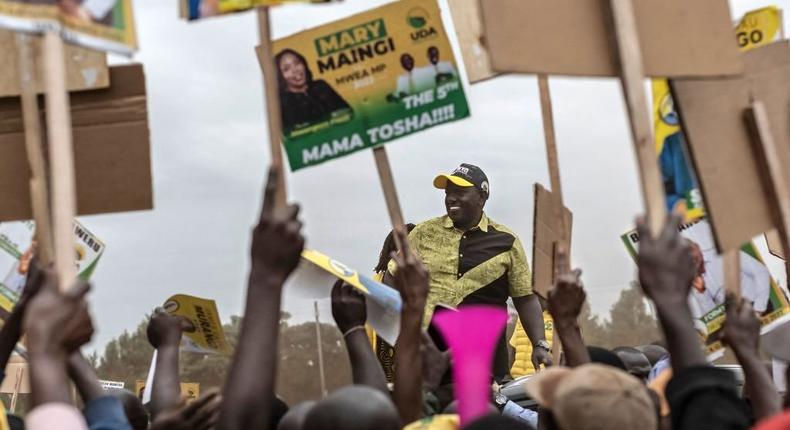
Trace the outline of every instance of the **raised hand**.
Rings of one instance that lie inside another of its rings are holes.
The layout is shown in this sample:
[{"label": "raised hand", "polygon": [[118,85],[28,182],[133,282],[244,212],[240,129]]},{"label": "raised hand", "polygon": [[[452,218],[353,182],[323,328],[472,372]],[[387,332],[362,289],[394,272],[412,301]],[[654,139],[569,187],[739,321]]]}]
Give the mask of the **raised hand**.
[{"label": "raised hand", "polygon": [[394,229],[394,233],[402,245],[403,249],[398,253],[393,253],[392,257],[397,265],[397,270],[394,276],[394,280],[395,288],[400,292],[403,299],[405,308],[410,309],[420,308],[420,314],[425,306],[429,289],[429,275],[427,270],[417,255],[409,249],[406,231],[401,227]]},{"label": "raised hand", "polygon": [[366,300],[364,295],[352,286],[345,283],[339,279],[333,286],[331,297],[332,301],[332,315],[340,331],[345,334],[351,329],[355,327],[362,326],[366,323],[367,317]]},{"label": "raised hand", "polygon": [[749,302],[738,298],[728,292],[726,299],[726,317],[723,330],[724,336],[724,341],[732,347],[734,351],[745,352],[757,352],[759,348],[760,330],[761,329],[760,320]]},{"label": "raised hand", "polygon": [[157,307],[154,312],[149,321],[146,332],[149,343],[157,350],[164,345],[177,345],[180,343],[182,334],[188,327],[188,322],[181,317],[173,316],[168,313],[161,307]]},{"label": "raised hand", "polygon": [[83,280],[77,280],[74,286],[62,293],[58,290],[57,277],[53,271],[47,270],[42,274],[40,290],[31,301],[25,316],[23,326],[28,336],[28,346],[31,351],[40,350],[59,353],[64,360],[73,352],[83,345],[90,341],[94,331],[87,303],[84,299],[91,286]]},{"label": "raised hand", "polygon": [[298,265],[304,245],[304,238],[301,233],[302,225],[298,218],[299,206],[294,203],[281,208],[275,208],[275,199],[278,177],[276,168],[272,167],[269,171],[268,179],[264,194],[264,198],[259,221],[252,234],[252,241],[251,254],[253,274],[257,276],[266,276],[278,281],[284,281]]},{"label": "raised hand", "polygon": [[[574,321],[578,318],[586,299],[586,295],[581,278],[582,269],[576,269],[570,272],[558,274],[556,281],[552,289],[548,292],[547,299],[548,309],[556,324],[565,321]],[[567,254],[561,253],[557,256],[558,262],[558,266],[562,262],[567,261]],[[559,267],[567,267],[567,265],[562,265]]]},{"label": "raised hand", "polygon": [[665,225],[658,238],[653,238],[647,224],[644,219],[639,220],[637,227],[639,238],[639,251],[637,259],[640,283],[645,294],[659,306],[664,304],[671,305],[686,302],[693,281],[697,274],[697,269],[687,241],[679,233],[680,218],[674,215]]},{"label": "raised hand", "polygon": [[169,409],[160,413],[153,422],[150,428],[152,430],[206,430],[213,429],[217,421],[222,400],[218,390],[211,390],[195,401],[187,405],[184,400],[177,407]]}]

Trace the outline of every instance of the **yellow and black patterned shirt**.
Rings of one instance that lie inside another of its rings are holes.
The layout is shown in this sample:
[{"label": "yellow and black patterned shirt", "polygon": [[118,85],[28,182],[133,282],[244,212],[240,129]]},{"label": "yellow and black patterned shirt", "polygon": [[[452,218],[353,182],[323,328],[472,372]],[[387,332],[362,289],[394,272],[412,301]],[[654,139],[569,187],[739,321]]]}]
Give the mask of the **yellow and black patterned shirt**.
[{"label": "yellow and black patterned shirt", "polygon": [[[490,220],[484,213],[478,226],[468,231],[462,231],[454,227],[451,219],[446,215],[418,224],[409,235],[410,246],[421,258],[430,273],[430,288],[423,321],[424,326],[428,326],[436,304],[443,304],[455,307],[467,304],[484,304],[505,306],[508,297],[520,297],[532,294],[531,275],[525,252],[519,239],[509,228]],[[395,263],[391,261],[388,268],[391,274],[395,272]]]}]

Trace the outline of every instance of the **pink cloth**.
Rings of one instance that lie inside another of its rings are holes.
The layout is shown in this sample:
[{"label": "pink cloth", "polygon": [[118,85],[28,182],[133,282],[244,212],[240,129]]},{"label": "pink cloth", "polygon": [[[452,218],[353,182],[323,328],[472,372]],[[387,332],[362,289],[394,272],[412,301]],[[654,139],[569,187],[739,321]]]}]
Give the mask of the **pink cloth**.
[{"label": "pink cloth", "polygon": [[87,425],[82,415],[77,409],[70,405],[63,403],[47,403],[37,407],[25,416],[25,427],[29,430],[88,430]]}]

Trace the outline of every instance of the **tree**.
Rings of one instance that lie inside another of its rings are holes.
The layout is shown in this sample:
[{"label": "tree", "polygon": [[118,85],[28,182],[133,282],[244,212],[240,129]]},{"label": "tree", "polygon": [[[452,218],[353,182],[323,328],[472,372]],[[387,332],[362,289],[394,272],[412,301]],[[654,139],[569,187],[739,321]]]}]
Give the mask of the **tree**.
[{"label": "tree", "polygon": [[610,309],[610,317],[605,326],[608,341],[603,346],[610,348],[621,346],[636,346],[651,343],[662,339],[657,320],[649,310],[649,306],[638,282],[632,281],[629,288],[622,290],[618,301],[614,303]]}]

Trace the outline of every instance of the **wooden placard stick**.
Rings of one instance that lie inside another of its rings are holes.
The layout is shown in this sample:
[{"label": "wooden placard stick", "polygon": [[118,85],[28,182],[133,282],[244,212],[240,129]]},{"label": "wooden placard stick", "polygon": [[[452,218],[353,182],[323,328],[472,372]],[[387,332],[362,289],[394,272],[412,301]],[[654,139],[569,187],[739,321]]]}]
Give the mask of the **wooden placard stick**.
[{"label": "wooden placard stick", "polygon": [[741,290],[740,279],[741,275],[740,264],[740,250],[735,249],[724,252],[724,266],[725,290],[729,293],[733,293],[737,301],[739,301],[741,297]]},{"label": "wooden placard stick", "polygon": [[[771,131],[771,126],[763,103],[759,101],[752,101],[750,108],[746,110],[745,116],[757,157],[762,167],[768,174],[763,176],[766,189],[776,198],[768,200],[773,202],[773,214],[784,257],[790,254],[790,190],[784,168],[781,164],[777,146]],[[785,259],[785,266],[788,276],[790,276],[790,263]]]},{"label": "wooden placard stick", "polygon": [[644,84],[645,76],[640,45],[632,0],[609,0],[609,4],[614,31],[616,49],[620,71],[620,78],[630,122],[630,127],[640,174],[642,191],[646,206],[648,220],[652,234],[657,235],[663,227],[667,216],[664,190],[655,149],[650,114],[646,97]]},{"label": "wooden placard stick", "polygon": [[[383,193],[392,225],[393,229],[404,227],[404,221],[401,208],[398,197],[387,153],[384,145],[373,148],[373,153]],[[403,250],[403,245],[400,241],[398,235],[393,235],[398,251]]]},{"label": "wooden placard stick", "polygon": [[[552,105],[550,90],[547,75],[539,73],[538,78],[540,100],[547,157],[551,189],[554,200],[553,209],[553,216],[558,225],[559,240],[556,244],[555,257],[554,261],[556,265],[556,252],[566,252],[570,258],[570,249],[564,249],[567,242],[568,235],[563,214],[564,205],[559,166],[559,162],[554,125]],[[564,273],[569,271],[571,267],[555,267],[557,273]],[[569,258],[562,261],[571,261]]]},{"label": "wooden placard stick", "polygon": [[23,119],[25,132],[25,146],[31,173],[30,186],[31,204],[36,226],[37,254],[40,263],[47,266],[52,260],[52,247],[51,222],[49,204],[49,190],[47,176],[47,165],[43,145],[37,95],[35,87],[36,80],[34,62],[31,45],[34,36],[24,33],[16,33],[16,38]]},{"label": "wooden placard stick", "polygon": [[66,89],[65,74],[64,42],[57,32],[50,31],[44,34],[44,60],[46,99],[46,115],[52,190],[51,201],[55,267],[58,274],[60,289],[65,290],[71,286],[77,274],[74,262],[75,254],[73,223],[76,213],[76,194],[74,160],[69,95]]},{"label": "wooden placard stick", "polygon": [[9,411],[13,414],[16,408],[19,393],[23,379],[25,366],[20,366],[16,368],[15,376],[15,380],[14,387],[11,399]]},{"label": "wooden placard stick", "polygon": [[276,206],[280,207],[285,206],[287,198],[286,182],[282,151],[282,122],[277,75],[274,62],[274,56],[271,36],[270,13],[270,7],[262,6],[257,9],[258,24],[261,52],[261,58],[268,61],[261,61],[264,78],[264,84],[271,157],[271,164],[277,167],[279,178],[275,198]]}]

